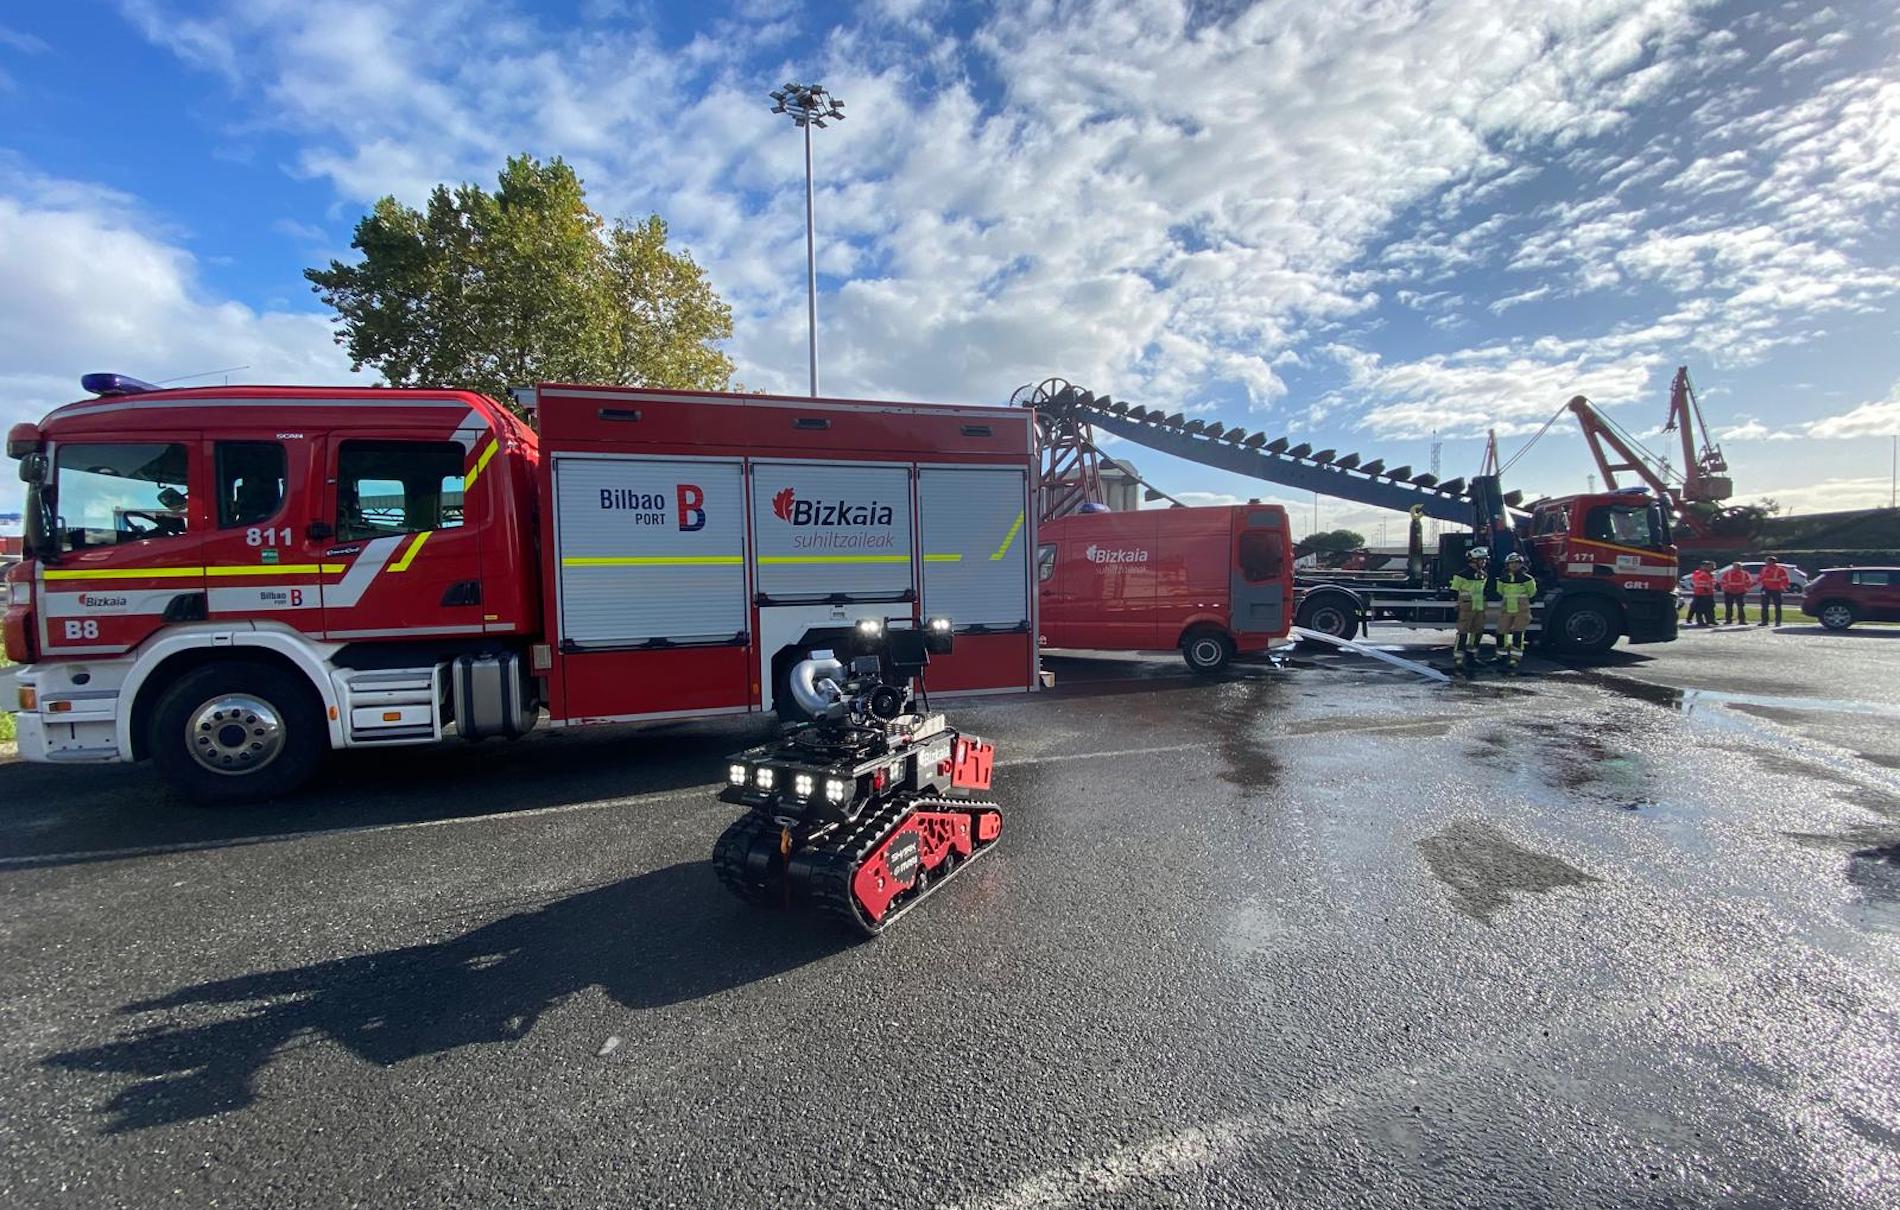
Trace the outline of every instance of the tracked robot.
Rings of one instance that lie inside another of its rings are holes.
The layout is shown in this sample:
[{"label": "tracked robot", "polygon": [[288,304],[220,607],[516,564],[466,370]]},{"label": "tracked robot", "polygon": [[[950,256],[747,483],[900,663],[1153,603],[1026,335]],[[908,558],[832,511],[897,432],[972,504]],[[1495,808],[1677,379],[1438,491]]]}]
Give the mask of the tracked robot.
[{"label": "tracked robot", "polygon": [[749,904],[811,908],[867,935],[877,934],[994,846],[1001,834],[1002,816],[997,804],[968,796],[991,788],[994,745],[960,733],[929,708],[922,675],[932,653],[947,654],[953,641],[950,623],[938,618],[919,628],[893,629],[867,618],[839,649],[814,651],[791,672],[791,696],[812,719],[787,730],[778,740],[730,756],[720,799],[747,810],[717,841],[712,860],[723,885]]}]

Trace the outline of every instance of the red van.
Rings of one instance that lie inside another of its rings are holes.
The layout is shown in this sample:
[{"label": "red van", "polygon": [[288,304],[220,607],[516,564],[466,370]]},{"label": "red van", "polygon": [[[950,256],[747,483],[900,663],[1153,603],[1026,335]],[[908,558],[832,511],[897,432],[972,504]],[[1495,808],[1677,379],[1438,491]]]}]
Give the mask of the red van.
[{"label": "red van", "polygon": [[1222,670],[1237,651],[1257,652],[1288,633],[1293,613],[1293,562],[1287,513],[1276,505],[1244,505],[1075,514],[1046,522],[1039,528],[1037,557],[1041,642],[1049,647],[1119,650],[1180,650],[1190,668],[1206,674]]}]

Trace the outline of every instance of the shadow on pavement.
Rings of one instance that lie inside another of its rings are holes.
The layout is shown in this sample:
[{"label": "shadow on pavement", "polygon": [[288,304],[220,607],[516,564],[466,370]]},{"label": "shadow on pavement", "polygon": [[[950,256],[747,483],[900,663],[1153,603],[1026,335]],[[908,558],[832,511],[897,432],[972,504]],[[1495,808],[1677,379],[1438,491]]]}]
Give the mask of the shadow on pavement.
[{"label": "shadow on pavement", "polygon": [[1857,625],[1845,630],[1830,630],[1817,624],[1809,625],[1787,624],[1768,628],[1779,634],[1800,635],[1822,635],[1836,638],[1878,640],[1900,640],[1900,626],[1879,626]]},{"label": "shadow on pavement", "polygon": [[513,743],[497,741],[333,754],[313,787],[285,799],[242,807],[202,808],[170,794],[149,765],[66,766],[0,763],[0,856],[13,865],[62,865],[125,849],[221,845],[308,832],[453,819],[605,800],[707,785],[719,777],[726,754],[754,743],[774,724],[754,716],[740,720],[540,732]]},{"label": "shadow on pavement", "polygon": [[533,1029],[543,1011],[593,986],[631,1010],[649,1009],[695,1000],[803,966],[849,947],[852,940],[791,915],[744,909],[722,892],[708,862],[683,863],[589,889],[501,919],[448,940],[200,984],[122,1007],[120,1015],[140,1019],[128,1037],[51,1055],[42,1064],[58,1070],[121,1075],[130,1081],[101,1107],[107,1133],[143,1129],[241,1109],[256,1100],[255,1079],[279,1052],[305,1037],[329,1039],[379,1067],[472,1045],[517,1041]]}]

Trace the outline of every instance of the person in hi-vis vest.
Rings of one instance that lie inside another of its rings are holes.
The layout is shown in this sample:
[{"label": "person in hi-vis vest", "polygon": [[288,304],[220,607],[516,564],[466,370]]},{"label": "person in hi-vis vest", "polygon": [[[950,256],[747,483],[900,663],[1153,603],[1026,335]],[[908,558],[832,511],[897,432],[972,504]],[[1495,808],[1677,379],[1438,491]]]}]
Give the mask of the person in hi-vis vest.
[{"label": "person in hi-vis vest", "polygon": [[1787,568],[1779,563],[1774,555],[1768,554],[1760,574],[1760,585],[1762,592],[1760,626],[1769,626],[1769,611],[1772,603],[1774,616],[1774,626],[1782,625],[1782,596],[1791,586],[1791,578]]},{"label": "person in hi-vis vest", "polygon": [[1720,573],[1719,582],[1724,598],[1724,624],[1734,624],[1739,619],[1740,624],[1747,625],[1745,598],[1752,585],[1752,578],[1749,572],[1738,563],[1730,565]]},{"label": "person in hi-vis vest", "polygon": [[1518,670],[1524,649],[1525,636],[1530,618],[1531,602],[1538,592],[1537,580],[1528,570],[1524,556],[1513,551],[1504,561],[1504,569],[1497,578],[1497,590],[1500,596],[1499,648],[1508,658],[1508,671],[1515,674]]},{"label": "person in hi-vis vest", "polygon": [[1488,552],[1483,546],[1476,546],[1469,550],[1467,567],[1451,577],[1450,587],[1457,597],[1457,635],[1454,648],[1454,663],[1461,661],[1467,677],[1475,673],[1475,657],[1485,631],[1486,617],[1486,591],[1488,580]]}]

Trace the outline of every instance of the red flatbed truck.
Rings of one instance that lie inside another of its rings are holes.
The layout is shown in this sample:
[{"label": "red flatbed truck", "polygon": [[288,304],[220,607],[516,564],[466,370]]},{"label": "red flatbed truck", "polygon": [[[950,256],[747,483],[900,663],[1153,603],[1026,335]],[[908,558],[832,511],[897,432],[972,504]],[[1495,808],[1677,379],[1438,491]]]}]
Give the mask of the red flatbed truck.
[{"label": "red flatbed truck", "polygon": [[1042,641],[1049,647],[1107,650],[1180,650],[1190,668],[1203,673],[1219,672],[1237,652],[1257,653],[1288,633],[1293,614],[1293,563],[1287,515],[1279,506],[1253,504],[1222,507],[1152,509],[1127,512],[1080,512],[1044,521],[1039,535],[1037,568]]},{"label": "red flatbed truck", "polygon": [[1038,686],[1031,565],[1037,530],[1027,505],[1034,449],[1031,417],[1017,410],[547,384],[519,394],[537,427],[484,396],[448,390],[251,387],[160,390],[112,374],[86,378],[96,395],[8,433],[27,485],[27,558],[6,572],[5,651],[17,662],[21,756],[68,763],[153,759],[170,781],[196,799],[239,800],[283,794],[312,775],[324,751],[524,734],[544,715],[552,727],[788,710],[784,678],[797,658],[869,617],[900,627],[948,616],[956,626],[955,651],[932,662],[928,689],[938,695],[1030,691]]}]

